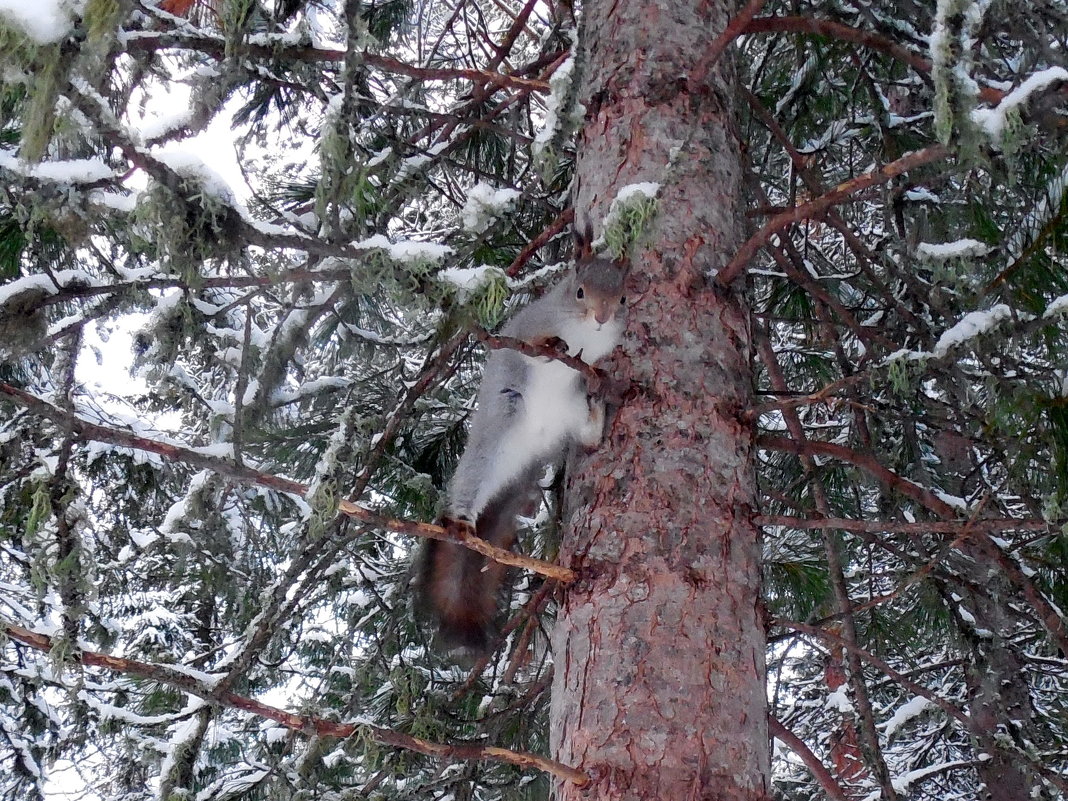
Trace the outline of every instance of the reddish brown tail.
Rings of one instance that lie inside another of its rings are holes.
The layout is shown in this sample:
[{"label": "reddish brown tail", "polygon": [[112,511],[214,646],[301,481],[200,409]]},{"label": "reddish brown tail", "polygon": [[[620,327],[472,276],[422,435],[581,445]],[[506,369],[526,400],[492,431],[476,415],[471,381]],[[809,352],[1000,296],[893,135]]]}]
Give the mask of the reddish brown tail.
[{"label": "reddish brown tail", "polygon": [[[468,548],[453,543],[430,540],[427,547],[420,584],[421,594],[437,625],[442,646],[454,655],[466,660],[472,660],[486,654],[497,610],[499,592],[507,567],[489,559]],[[511,548],[515,541],[515,519],[525,505],[525,499],[504,492],[500,499],[490,503],[479,517],[474,530],[478,536],[499,547]],[[441,522],[446,527],[462,526],[461,522],[447,518]]]}]

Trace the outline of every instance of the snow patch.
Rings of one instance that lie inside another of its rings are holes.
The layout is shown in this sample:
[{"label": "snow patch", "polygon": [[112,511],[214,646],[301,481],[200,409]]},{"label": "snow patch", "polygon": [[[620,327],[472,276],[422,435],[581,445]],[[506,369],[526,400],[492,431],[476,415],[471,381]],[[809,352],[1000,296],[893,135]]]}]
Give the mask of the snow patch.
[{"label": "snow patch", "polygon": [[1054,66],[1031,75],[1018,87],[1010,93],[993,109],[975,109],[971,115],[972,119],[990,138],[996,145],[1002,141],[1008,113],[1027,102],[1031,95],[1044,89],[1057,82],[1068,81],[1068,70],[1059,66]]},{"label": "snow patch", "polygon": [[478,267],[468,268],[453,267],[441,271],[436,275],[440,280],[457,288],[462,298],[469,296],[477,291],[479,287],[498,279],[506,274],[498,267],[483,265]]},{"label": "snow patch", "polygon": [[993,329],[1004,320],[1011,318],[1012,314],[1011,309],[1005,304],[998,304],[988,310],[971,312],[965,315],[956,325],[944,332],[934,347],[933,354],[939,358],[946,355],[950,349]]},{"label": "snow patch", "polygon": [[65,38],[72,30],[74,16],[80,16],[83,3],[70,2],[66,0],[0,0],[0,20],[18,29],[38,45],[45,45],[57,42]]},{"label": "snow patch", "polygon": [[930,261],[943,261],[954,258],[982,257],[993,249],[984,243],[973,239],[965,238],[953,242],[941,243],[921,243],[917,245],[916,252],[918,256]]},{"label": "snow patch", "polygon": [[[101,158],[93,158],[51,161],[34,164],[22,161],[10,151],[0,151],[0,166],[25,177],[34,178],[65,184],[90,183],[119,177]],[[1,4],[6,0],[0,0]]]},{"label": "snow patch", "polygon": [[480,181],[470,189],[464,206],[461,212],[461,220],[465,229],[474,233],[481,233],[487,229],[498,216],[511,210],[516,200],[522,194],[518,191],[510,188],[495,189],[488,184]]},{"label": "snow patch", "polygon": [[415,263],[440,262],[453,252],[452,248],[446,245],[407,240],[391,243],[388,238],[380,233],[354,244],[353,247],[358,250],[368,250],[379,249],[385,251],[392,260],[403,263]]},{"label": "snow patch", "polygon": [[843,685],[828,695],[825,702],[824,708],[836,711],[842,714],[850,714],[855,710]]},{"label": "snow patch", "polygon": [[898,730],[909,721],[920,715],[934,704],[928,699],[923,697],[916,697],[900,706],[888,720],[877,725],[883,729],[886,738],[892,738]]},{"label": "snow patch", "polygon": [[[536,135],[534,141],[534,150],[536,154],[540,153],[548,144],[560,126],[559,113],[565,105],[567,96],[570,89],[576,63],[573,52],[557,69],[549,79],[550,93],[546,100],[546,108],[543,126]],[[577,106],[575,112],[581,111]]]}]

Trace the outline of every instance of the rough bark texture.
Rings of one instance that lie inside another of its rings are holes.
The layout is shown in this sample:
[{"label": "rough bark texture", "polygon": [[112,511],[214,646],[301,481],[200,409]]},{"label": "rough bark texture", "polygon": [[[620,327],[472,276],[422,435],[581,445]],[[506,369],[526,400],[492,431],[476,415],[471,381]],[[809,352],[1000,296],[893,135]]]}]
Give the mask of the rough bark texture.
[{"label": "rough bark texture", "polygon": [[754,500],[751,433],[741,419],[750,395],[748,315],[740,293],[714,289],[708,278],[729,261],[743,239],[738,145],[730,116],[734,81],[728,53],[696,87],[684,78],[736,11],[734,1],[600,0],[585,3],[581,98],[587,109],[580,147],[578,217],[589,214],[596,227],[619,188],[639,180],[662,183],[659,213],[634,255],[633,302],[616,370],[639,390],[612,418],[601,450],[572,464],[562,558],[580,577],[564,591],[553,639],[556,665],[551,716],[554,756],[590,774],[590,787],[557,786],[557,799],[766,799],[768,792],[769,756],[765,690],[764,631],[759,612],[760,546],[751,518]]}]

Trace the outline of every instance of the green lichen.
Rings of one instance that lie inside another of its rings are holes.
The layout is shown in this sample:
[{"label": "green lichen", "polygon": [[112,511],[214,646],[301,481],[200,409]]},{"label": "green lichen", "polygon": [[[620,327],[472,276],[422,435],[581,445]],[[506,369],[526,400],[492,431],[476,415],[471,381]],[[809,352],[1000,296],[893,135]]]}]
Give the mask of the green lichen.
[{"label": "green lichen", "polygon": [[955,144],[959,157],[971,163],[979,157],[982,138],[972,115],[976,105],[978,86],[969,73],[972,65],[971,44],[976,31],[982,20],[982,7],[973,0],[944,0],[938,4],[934,30],[931,37],[932,57],[932,79],[935,90],[933,107],[935,134],[943,145]]},{"label": "green lichen", "polygon": [[20,31],[7,25],[0,21],[0,64],[8,65],[17,68],[26,68],[34,62],[39,48]]},{"label": "green lichen", "polygon": [[495,328],[504,316],[505,305],[510,293],[506,274],[502,270],[494,269],[488,271],[469,299],[469,306],[473,310],[480,325],[486,328]]},{"label": "green lichen", "polygon": [[913,391],[916,379],[924,373],[926,368],[926,358],[915,359],[905,355],[893,359],[886,365],[888,382],[892,391],[899,396],[906,396]]},{"label": "green lichen", "polygon": [[145,230],[151,231],[157,255],[168,268],[191,286],[197,286],[200,281],[202,263],[210,259],[218,260],[233,257],[239,249],[234,211],[225,201],[205,191],[194,178],[181,178],[173,189],[156,182],[143,194],[135,212],[135,218]]},{"label": "green lichen", "polygon": [[603,237],[605,254],[614,259],[624,258],[633,245],[637,242],[657,213],[658,205],[656,198],[641,192],[633,192],[624,199],[616,199],[604,221]]},{"label": "green lichen", "polygon": [[20,155],[32,163],[42,159],[55,131],[56,118],[55,109],[59,94],[62,73],[61,66],[61,52],[57,45],[38,49],[33,69],[29,97],[29,103],[23,125]]},{"label": "green lichen", "polygon": [[83,15],[83,21],[86,27],[88,41],[95,49],[102,50],[109,48],[114,39],[125,10],[120,0],[88,0]]}]

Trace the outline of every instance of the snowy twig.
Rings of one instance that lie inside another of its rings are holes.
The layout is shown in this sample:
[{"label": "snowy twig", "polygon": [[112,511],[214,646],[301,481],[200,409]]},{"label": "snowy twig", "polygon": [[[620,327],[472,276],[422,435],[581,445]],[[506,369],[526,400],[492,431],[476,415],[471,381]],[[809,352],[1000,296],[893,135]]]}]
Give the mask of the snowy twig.
[{"label": "snowy twig", "polygon": [[966,726],[970,726],[970,717],[959,708],[924,686],[909,679],[903,674],[895,670],[882,659],[854,643],[831,631],[809,624],[787,620],[774,620],[769,622],[769,627],[782,627],[820,639],[849,651],[871,665],[904,688],[916,695],[926,698],[948,715]]},{"label": "snowy twig", "polygon": [[[823,640],[851,652],[901,686],[916,695],[926,699],[970,730],[974,724],[970,716],[926,687],[911,680],[905,675],[893,669],[889,664],[879,657],[834,633],[820,627],[795,621],[776,620],[770,622],[769,626],[779,626]],[[1053,785],[1064,791],[1068,791],[1068,781],[1024,750],[1013,749],[1008,752],[1026,760],[1031,767]]]},{"label": "snowy twig", "polygon": [[[220,692],[213,685],[175,667],[113,656],[93,651],[81,650],[72,655],[74,660],[85,666],[102,667],[124,674],[165,684],[223,707],[238,709],[275,721],[290,729],[310,735],[346,738],[356,734],[367,736],[381,744],[401,748],[434,757],[458,760],[491,760],[539,770],[584,787],[590,779],[580,771],[540,755],[493,746],[439,743],[415,737],[365,722],[341,723],[308,715],[298,715],[228,691]],[[48,654],[53,648],[53,638],[1,620],[0,631],[14,641]]]},{"label": "snowy twig", "polygon": [[[220,457],[207,455],[199,451],[175,444],[138,436],[131,433],[95,424],[73,414],[68,413],[41,399],[0,381],[0,394],[36,414],[46,417],[65,430],[85,439],[158,454],[171,460],[184,462],[198,468],[210,470],[239,483],[258,485],[303,498],[308,496],[308,487],[294,480],[262,472]],[[570,569],[494,546],[464,530],[452,532],[434,524],[390,518],[348,501],[341,501],[337,511],[371,526],[405,534],[458,543],[502,564],[523,568],[563,582],[571,582],[576,576]]]}]

